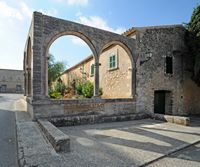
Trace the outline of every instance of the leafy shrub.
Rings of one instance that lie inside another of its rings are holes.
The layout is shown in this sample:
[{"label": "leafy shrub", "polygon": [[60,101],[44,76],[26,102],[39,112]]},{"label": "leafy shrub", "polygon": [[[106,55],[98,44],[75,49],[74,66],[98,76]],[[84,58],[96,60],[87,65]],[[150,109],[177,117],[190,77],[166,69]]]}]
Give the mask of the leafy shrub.
[{"label": "leafy shrub", "polygon": [[54,88],[55,90],[55,92],[60,92],[63,97],[66,87],[67,88],[65,84],[61,82],[57,82]]},{"label": "leafy shrub", "polygon": [[50,98],[57,99],[63,98],[62,97],[62,96],[60,92],[55,92],[57,91],[53,92],[49,94]]},{"label": "leafy shrub", "polygon": [[48,93],[49,95],[53,93],[54,91],[55,90],[51,87],[48,88]]},{"label": "leafy shrub", "polygon": [[87,98],[91,98],[93,96],[93,92],[94,88],[93,83],[89,81],[86,81],[86,83],[82,85],[82,92],[83,96]]},{"label": "leafy shrub", "polygon": [[76,86],[76,90],[78,95],[82,95],[83,94],[82,91],[83,84],[77,84]]},{"label": "leafy shrub", "polygon": [[103,89],[101,88],[99,88],[99,94],[100,96],[103,95]]}]

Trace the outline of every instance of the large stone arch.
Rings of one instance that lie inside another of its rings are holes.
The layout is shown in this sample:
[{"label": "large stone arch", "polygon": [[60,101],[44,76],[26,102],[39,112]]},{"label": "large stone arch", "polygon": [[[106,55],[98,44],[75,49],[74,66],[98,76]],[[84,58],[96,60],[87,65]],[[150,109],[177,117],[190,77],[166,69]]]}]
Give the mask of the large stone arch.
[{"label": "large stone arch", "polygon": [[105,44],[102,48],[100,52],[100,56],[102,54],[105,49],[112,45],[118,45],[124,49],[130,59],[131,63],[131,88],[130,93],[131,91],[131,97],[134,97],[136,93],[136,63],[132,52],[131,48],[129,48],[126,44],[121,41],[115,40],[113,40]]},{"label": "large stone arch", "polygon": [[[98,60],[98,56],[96,50],[94,46],[88,37],[81,33],[76,31],[72,31],[66,30],[62,32],[53,33],[50,35],[51,37],[47,43],[46,47],[45,48],[45,52],[44,50],[45,55],[42,55],[45,57],[46,63],[45,62],[46,68],[45,66],[46,72],[45,70],[46,77],[45,77],[46,79],[45,84],[46,82],[45,88],[46,86],[46,91],[45,93],[47,97],[48,93],[48,65],[47,67],[48,63],[48,57],[49,49],[53,42],[57,39],[64,36],[71,35],[78,37],[84,41],[88,46],[92,52],[95,62]],[[96,87],[96,84],[94,84],[94,87]],[[95,96],[95,91],[94,94]]]}]

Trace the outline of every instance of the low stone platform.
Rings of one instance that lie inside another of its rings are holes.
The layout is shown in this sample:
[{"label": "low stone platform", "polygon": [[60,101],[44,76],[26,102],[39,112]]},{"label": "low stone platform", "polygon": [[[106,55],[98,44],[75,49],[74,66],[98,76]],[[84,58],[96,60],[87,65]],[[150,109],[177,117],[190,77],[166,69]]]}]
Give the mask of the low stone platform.
[{"label": "low stone platform", "polygon": [[109,115],[99,114],[93,115],[77,115],[61,117],[51,117],[47,119],[56,126],[58,127],[67,126],[83,125],[88,124],[96,124],[100,123],[115,122],[129,121],[134,120],[139,120],[149,118],[149,115],[145,113],[136,113],[134,114],[115,115]]},{"label": "low stone platform", "polygon": [[44,120],[38,120],[39,125],[46,138],[47,138],[52,145],[56,151],[57,152],[69,152],[70,150],[70,141],[69,136],[65,134],[61,131],[48,121]]},{"label": "low stone platform", "polygon": [[151,118],[158,120],[159,120],[172,123],[178,124],[186,126],[188,126],[190,122],[190,118],[189,117],[181,116],[168,115],[160,114],[151,114]]}]

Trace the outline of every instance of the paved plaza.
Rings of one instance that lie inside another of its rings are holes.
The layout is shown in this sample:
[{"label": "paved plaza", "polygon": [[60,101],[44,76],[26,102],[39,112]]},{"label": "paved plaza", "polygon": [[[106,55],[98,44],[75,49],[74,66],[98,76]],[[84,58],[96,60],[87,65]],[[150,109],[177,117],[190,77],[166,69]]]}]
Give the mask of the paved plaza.
[{"label": "paved plaza", "polygon": [[[70,127],[64,127],[60,128],[63,132],[69,135],[71,140],[71,148],[72,152],[66,156],[67,161],[71,161],[76,166],[82,165],[83,166],[111,166],[115,167],[117,166],[121,167],[132,166],[139,166],[151,163],[153,161],[166,155],[174,152],[200,140],[200,127],[188,127],[169,123],[165,123],[149,119],[145,119],[145,120],[122,122],[91,125],[80,126]],[[176,157],[176,163],[179,163],[179,165],[184,161],[190,160],[185,164],[190,164],[198,166],[200,165],[200,155],[199,144],[192,146],[197,150],[189,149],[195,151],[192,155],[185,155],[187,151],[183,154],[178,153],[165,159],[152,164],[151,166],[162,164],[172,166],[167,162],[171,162],[171,157]]]},{"label": "paved plaza", "polygon": [[[148,119],[123,122],[118,122],[78,126],[60,127],[58,128],[70,137],[71,152],[67,153],[56,153],[54,149],[41,132],[38,126],[37,122],[33,122],[26,111],[23,102],[22,96],[6,94],[8,95],[1,95],[1,110],[12,115],[11,119],[15,120],[14,111],[16,116],[18,151],[18,161],[25,166],[50,167],[114,167],[155,166],[180,166],[184,167],[193,166],[200,166],[200,118],[192,118],[190,126],[185,126]],[[1,134],[8,134],[7,138],[7,142],[2,143],[7,151],[1,151],[0,154],[6,157],[9,153],[10,161],[4,157],[3,166],[16,166],[16,152],[15,125],[12,125],[13,130],[5,129]],[[8,126],[11,124],[8,119]]]}]

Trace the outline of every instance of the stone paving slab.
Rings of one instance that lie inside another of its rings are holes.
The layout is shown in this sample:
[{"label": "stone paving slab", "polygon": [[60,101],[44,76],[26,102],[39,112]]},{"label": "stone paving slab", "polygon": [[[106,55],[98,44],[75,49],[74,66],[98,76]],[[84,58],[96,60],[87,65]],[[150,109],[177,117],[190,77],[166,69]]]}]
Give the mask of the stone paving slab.
[{"label": "stone paving slab", "polygon": [[31,121],[29,114],[24,110],[23,105],[21,101],[17,101],[15,104],[16,112],[17,136],[18,142],[18,158],[19,166],[22,167],[43,167],[47,166],[49,167],[53,167],[62,166],[60,165],[62,161],[60,156],[55,151],[51,145],[51,144],[47,142],[39,129],[37,122],[35,122]]},{"label": "stone paving slab", "polygon": [[187,146],[200,140],[200,127],[188,127],[147,119],[144,120],[135,121],[112,123],[101,124],[95,125],[91,125],[68,127],[64,127],[60,128],[63,132],[70,136],[71,144],[71,153],[62,158],[70,164],[77,163],[77,159],[79,163],[76,166],[107,166],[112,167],[139,166],[144,165],[158,158],[162,157]]},{"label": "stone paving slab", "polygon": [[199,167],[200,165],[200,143],[198,143],[196,144],[184,149],[185,150],[181,150],[173,154],[159,160],[147,166],[150,167],[158,167],[163,166],[165,167],[180,166],[181,163],[181,167]]}]

